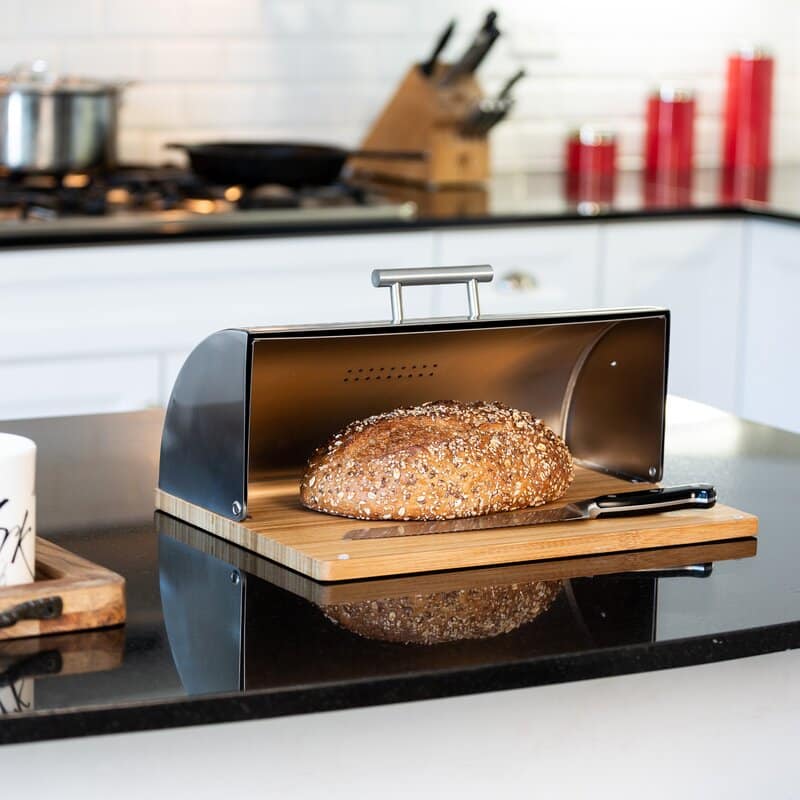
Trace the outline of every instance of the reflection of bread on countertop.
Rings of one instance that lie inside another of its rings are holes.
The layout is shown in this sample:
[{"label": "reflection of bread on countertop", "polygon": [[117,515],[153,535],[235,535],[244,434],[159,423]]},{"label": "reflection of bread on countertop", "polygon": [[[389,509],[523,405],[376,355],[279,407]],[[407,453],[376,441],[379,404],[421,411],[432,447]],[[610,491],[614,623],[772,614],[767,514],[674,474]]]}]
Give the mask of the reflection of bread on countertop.
[{"label": "reflection of bread on countertop", "polygon": [[423,644],[428,645],[461,640],[487,638],[510,632],[535,619],[549,608],[561,590],[561,581],[536,581],[528,583],[474,588],[428,594],[371,600],[322,606],[323,613],[332,621],[344,628],[366,638],[406,644]]},{"label": "reflection of bread on countertop", "polygon": [[383,413],[350,424],[314,453],[301,483],[301,501],[313,510],[363,519],[447,519],[467,517],[534,506],[557,499],[565,493],[574,476],[573,460],[563,440],[540,420],[523,411],[511,409],[499,403],[440,401]]}]

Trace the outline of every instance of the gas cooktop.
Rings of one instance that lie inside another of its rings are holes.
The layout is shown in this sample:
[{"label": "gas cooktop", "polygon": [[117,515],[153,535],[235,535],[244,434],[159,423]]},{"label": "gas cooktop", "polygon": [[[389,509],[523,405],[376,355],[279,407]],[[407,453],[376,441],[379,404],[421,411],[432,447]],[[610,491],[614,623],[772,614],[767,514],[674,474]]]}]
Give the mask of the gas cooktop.
[{"label": "gas cooktop", "polygon": [[87,227],[103,229],[129,225],[179,223],[221,226],[274,221],[289,225],[295,219],[299,225],[312,219],[355,218],[395,219],[412,217],[416,210],[412,203],[393,201],[379,192],[341,183],[320,187],[296,190],[277,185],[267,185],[249,189],[236,185],[223,186],[210,183],[188,170],[173,166],[157,167],[129,165],[107,172],[0,176],[0,224],[41,226],[62,228]]}]

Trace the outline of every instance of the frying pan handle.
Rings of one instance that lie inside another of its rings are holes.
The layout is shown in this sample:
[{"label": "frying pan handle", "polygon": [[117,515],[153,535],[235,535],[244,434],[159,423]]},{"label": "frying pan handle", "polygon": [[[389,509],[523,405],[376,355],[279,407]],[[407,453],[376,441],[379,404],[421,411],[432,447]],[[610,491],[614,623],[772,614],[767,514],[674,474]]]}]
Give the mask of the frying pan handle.
[{"label": "frying pan handle", "polygon": [[402,160],[419,161],[428,159],[430,154],[426,151],[392,151],[370,150],[355,150],[348,153],[348,158],[371,158],[385,160]]},{"label": "frying pan handle", "polygon": [[372,285],[378,288],[389,287],[390,291],[393,324],[400,324],[404,320],[402,296],[402,286],[408,286],[459,284],[465,284],[467,289],[469,314],[468,318],[472,320],[480,319],[480,312],[477,283],[482,282],[491,282],[495,274],[491,265],[468,265],[441,267],[389,269],[375,269],[372,273]]}]

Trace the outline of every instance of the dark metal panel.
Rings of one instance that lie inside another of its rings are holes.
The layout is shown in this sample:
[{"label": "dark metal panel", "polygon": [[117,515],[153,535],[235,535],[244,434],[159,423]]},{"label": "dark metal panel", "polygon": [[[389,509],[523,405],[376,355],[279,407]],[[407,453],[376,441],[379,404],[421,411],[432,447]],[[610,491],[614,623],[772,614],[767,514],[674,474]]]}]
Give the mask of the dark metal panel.
[{"label": "dark metal panel", "polygon": [[563,433],[577,458],[598,468],[641,480],[658,481],[662,476],[668,337],[668,311],[664,316],[614,323],[594,342],[574,374],[574,385],[565,399]]},{"label": "dark metal panel", "polygon": [[158,539],[159,586],[164,620],[172,656],[183,686],[190,695],[208,691],[238,691],[244,688],[242,684],[241,655],[243,647],[242,626],[246,577],[230,564],[186,544],[169,535],[172,529],[184,524],[166,515],[157,514],[156,526],[161,532]]},{"label": "dark metal panel", "polygon": [[246,515],[246,480],[248,393],[248,334],[241,330],[225,330],[214,334],[200,343],[188,357],[177,378],[167,409],[161,446],[159,488],[178,497],[229,518],[240,519]]},{"label": "dark metal panel", "polygon": [[567,315],[465,324],[346,330],[335,336],[328,330],[299,335],[255,334],[253,343],[250,433],[250,481],[281,470],[301,468],[314,449],[348,421],[395,408],[432,400],[499,401],[537,415],[566,438],[576,458],[613,473],[644,480],[652,479],[651,468],[661,472],[667,341],[667,312],[644,312],[640,317],[622,310],[581,315]]}]

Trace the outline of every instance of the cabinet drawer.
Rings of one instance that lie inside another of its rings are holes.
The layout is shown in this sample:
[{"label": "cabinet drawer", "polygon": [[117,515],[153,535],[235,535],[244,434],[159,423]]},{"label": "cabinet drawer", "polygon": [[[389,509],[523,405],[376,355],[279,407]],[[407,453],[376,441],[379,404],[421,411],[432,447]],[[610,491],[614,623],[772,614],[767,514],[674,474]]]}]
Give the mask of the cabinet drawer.
[{"label": "cabinet drawer", "polygon": [[778,222],[751,221],[751,262],[749,266],[748,287],[745,305],[746,313],[743,340],[744,357],[741,383],[739,415],[764,423],[800,432],[800,405],[797,400],[800,390],[800,373],[797,369],[797,347],[800,340],[800,323],[797,312],[797,299],[800,294],[800,231],[795,225]]},{"label": "cabinet drawer", "polygon": [[735,408],[737,348],[743,267],[742,244],[743,222],[736,220],[681,220],[622,223],[610,223],[605,227],[603,265],[603,306],[662,306],[671,310],[669,392],[731,411]]},{"label": "cabinet drawer", "polygon": [[80,358],[19,363],[0,363],[0,419],[6,419],[126,411],[135,410],[159,404],[159,361],[156,355],[95,358]]},{"label": "cabinet drawer", "polygon": [[[599,298],[598,269],[598,226],[588,223],[583,225],[518,228],[491,228],[475,230],[441,232],[437,243],[438,261],[444,265],[488,263],[495,268],[495,280],[490,284],[481,284],[480,291],[482,313],[490,314],[518,314],[557,311],[597,307]],[[441,287],[438,291],[437,313],[462,316],[465,312],[464,290],[459,287]]]},{"label": "cabinet drawer", "polygon": [[[389,319],[389,295],[372,287],[369,274],[374,267],[429,265],[433,257],[433,234],[425,232],[280,238],[123,245],[5,252],[0,259],[0,292],[5,300],[0,326],[0,352],[14,358],[66,356],[128,352],[184,350],[217,329],[233,326],[303,324]],[[409,314],[428,317],[433,309],[434,289],[422,288],[407,295]]]}]

